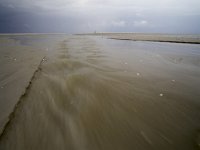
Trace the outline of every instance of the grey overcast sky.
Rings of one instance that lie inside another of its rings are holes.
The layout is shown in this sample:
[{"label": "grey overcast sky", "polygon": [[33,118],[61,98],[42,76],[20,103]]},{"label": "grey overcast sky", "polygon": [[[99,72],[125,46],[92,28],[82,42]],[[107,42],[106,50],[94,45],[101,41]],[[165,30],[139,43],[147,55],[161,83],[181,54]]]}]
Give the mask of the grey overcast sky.
[{"label": "grey overcast sky", "polygon": [[3,33],[36,32],[53,32],[76,33],[95,32],[93,31],[102,32],[139,32],[162,33],[198,34],[200,34],[200,0],[0,0],[0,32]]}]

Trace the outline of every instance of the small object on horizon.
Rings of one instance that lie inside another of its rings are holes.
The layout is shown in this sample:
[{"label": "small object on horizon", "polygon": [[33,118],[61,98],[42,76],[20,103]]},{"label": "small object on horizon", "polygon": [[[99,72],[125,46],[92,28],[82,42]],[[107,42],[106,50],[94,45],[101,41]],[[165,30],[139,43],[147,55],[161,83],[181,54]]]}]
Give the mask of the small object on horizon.
[{"label": "small object on horizon", "polygon": [[140,77],[140,73],[136,73],[138,77],[139,75]]},{"label": "small object on horizon", "polygon": [[14,62],[15,61],[18,59],[14,58]]},{"label": "small object on horizon", "polygon": [[124,64],[128,64],[126,61]]},{"label": "small object on horizon", "polygon": [[170,81],[175,82],[174,78],[173,80]]},{"label": "small object on horizon", "polygon": [[160,97],[164,96],[162,95],[164,94],[160,93]]}]

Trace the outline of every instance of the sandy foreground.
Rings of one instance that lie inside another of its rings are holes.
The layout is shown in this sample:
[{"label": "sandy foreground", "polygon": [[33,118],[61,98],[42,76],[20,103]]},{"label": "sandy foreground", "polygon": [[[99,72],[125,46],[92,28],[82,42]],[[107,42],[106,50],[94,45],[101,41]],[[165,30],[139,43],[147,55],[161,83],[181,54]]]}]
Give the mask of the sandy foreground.
[{"label": "sandy foreground", "polygon": [[[200,79],[200,45],[197,44],[153,42],[124,40],[114,40],[112,35],[101,36],[59,35],[0,35],[0,131],[0,149],[7,150],[42,149],[98,150],[115,150],[120,149],[129,150],[133,149],[144,150],[148,149],[152,150],[169,149],[194,150],[199,149],[200,135],[200,95],[199,91]],[[115,35],[115,36],[129,39],[131,37],[123,35]],[[150,38],[143,35],[138,35],[146,39]]]}]

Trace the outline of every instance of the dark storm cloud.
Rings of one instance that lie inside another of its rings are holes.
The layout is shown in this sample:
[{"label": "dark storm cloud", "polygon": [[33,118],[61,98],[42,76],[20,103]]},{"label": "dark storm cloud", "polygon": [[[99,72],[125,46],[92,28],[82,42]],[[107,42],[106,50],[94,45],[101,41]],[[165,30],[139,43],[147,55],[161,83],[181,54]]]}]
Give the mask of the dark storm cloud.
[{"label": "dark storm cloud", "polygon": [[156,0],[142,0],[138,1],[134,0],[84,0],[17,0],[0,0],[0,32],[4,33],[11,32],[59,32],[72,33],[100,31],[107,32],[151,32],[174,33],[200,33],[200,0],[164,0],[160,1]]}]

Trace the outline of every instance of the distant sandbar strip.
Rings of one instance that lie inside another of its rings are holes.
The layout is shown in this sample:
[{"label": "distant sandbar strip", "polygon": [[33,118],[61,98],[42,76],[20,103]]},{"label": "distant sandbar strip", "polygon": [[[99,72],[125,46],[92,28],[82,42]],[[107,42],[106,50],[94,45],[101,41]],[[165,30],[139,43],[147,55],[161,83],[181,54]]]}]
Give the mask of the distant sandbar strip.
[{"label": "distant sandbar strip", "polygon": [[136,33],[91,33],[87,34],[77,34],[80,35],[87,35],[100,36],[104,36],[108,38],[108,39],[123,40],[141,41],[159,42],[163,42],[178,43],[198,44],[200,44],[200,35],[191,35],[181,34],[154,34]]}]

